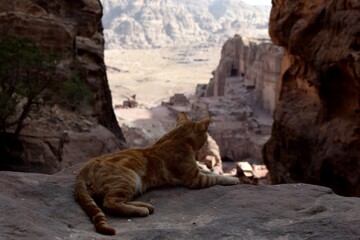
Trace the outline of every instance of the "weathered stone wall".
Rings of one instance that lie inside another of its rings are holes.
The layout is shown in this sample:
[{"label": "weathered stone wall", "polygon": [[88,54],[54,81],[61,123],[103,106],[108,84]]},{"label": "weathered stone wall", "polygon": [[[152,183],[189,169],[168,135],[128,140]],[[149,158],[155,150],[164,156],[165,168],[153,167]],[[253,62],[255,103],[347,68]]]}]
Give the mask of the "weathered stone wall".
[{"label": "weathered stone wall", "polygon": [[360,37],[360,0],[332,0],[306,1],[274,0],[270,18],[270,35],[275,44],[282,46],[286,49],[281,80],[280,98],[274,114],[274,121],[271,138],[266,144],[264,150],[264,158],[274,183],[304,182],[324,185],[330,187],[337,193],[352,196],[360,196]]}]

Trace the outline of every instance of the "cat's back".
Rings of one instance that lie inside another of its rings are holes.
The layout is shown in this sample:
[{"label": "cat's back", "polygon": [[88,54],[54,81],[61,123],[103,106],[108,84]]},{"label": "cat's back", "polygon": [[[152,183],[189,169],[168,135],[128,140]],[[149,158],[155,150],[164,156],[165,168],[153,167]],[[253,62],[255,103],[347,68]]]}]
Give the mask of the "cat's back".
[{"label": "cat's back", "polygon": [[78,174],[78,178],[83,175],[90,177],[95,175],[103,175],[116,174],[116,172],[124,168],[131,169],[137,172],[144,170],[147,164],[147,160],[144,156],[144,149],[129,149],[121,151],[118,152],[105,154],[94,158],[89,160],[80,170]]}]

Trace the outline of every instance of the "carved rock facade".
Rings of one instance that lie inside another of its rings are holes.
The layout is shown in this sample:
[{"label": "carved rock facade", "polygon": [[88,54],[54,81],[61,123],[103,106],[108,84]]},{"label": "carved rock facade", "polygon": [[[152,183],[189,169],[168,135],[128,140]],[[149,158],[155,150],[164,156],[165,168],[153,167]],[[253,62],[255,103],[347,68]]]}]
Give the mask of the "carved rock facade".
[{"label": "carved rock facade", "polygon": [[249,40],[236,35],[225,43],[222,49],[220,62],[217,68],[213,73],[213,77],[207,87],[205,96],[209,97],[213,96],[236,95],[236,84],[242,80],[244,81],[243,85],[252,93],[250,101],[252,105],[256,105],[270,112],[274,110],[277,98],[278,86],[278,80],[281,69],[283,54],[283,49],[268,42],[264,42],[257,40]]}]

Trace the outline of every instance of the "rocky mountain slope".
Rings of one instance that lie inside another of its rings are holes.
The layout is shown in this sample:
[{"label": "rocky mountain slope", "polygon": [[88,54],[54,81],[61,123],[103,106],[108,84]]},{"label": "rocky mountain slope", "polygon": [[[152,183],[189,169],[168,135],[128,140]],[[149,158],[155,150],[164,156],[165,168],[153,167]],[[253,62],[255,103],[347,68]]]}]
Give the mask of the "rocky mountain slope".
[{"label": "rocky mountain slope", "polygon": [[240,0],[199,0],[195,1],[191,0],[103,0],[104,14],[103,22],[104,26],[104,33],[108,48],[145,48],[183,46],[191,44],[215,44],[222,43],[228,38],[238,33],[244,36],[256,38],[268,38],[268,19],[270,6],[254,6],[246,4]]},{"label": "rocky mountain slope", "polygon": [[315,1],[310,4],[305,0],[293,1],[275,0],[271,11],[269,31],[272,39],[275,44],[282,46],[286,49],[280,85],[280,100],[274,113],[274,122],[271,138],[266,144],[264,150],[264,157],[274,183],[287,183],[297,181],[323,185],[331,187],[336,193],[353,196],[360,196],[360,39],[359,35],[360,29],[360,1],[338,0],[327,0]]}]

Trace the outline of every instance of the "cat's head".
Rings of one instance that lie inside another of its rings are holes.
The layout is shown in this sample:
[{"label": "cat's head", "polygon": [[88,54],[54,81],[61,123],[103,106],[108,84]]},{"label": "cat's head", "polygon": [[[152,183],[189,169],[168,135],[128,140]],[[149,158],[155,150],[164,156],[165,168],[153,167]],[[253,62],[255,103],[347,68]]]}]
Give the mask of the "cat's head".
[{"label": "cat's head", "polygon": [[211,121],[211,117],[208,117],[198,121],[193,121],[189,120],[184,112],[178,113],[176,127],[175,129],[181,129],[183,137],[183,138],[188,139],[192,142],[193,147],[196,151],[200,149],[205,143],[207,139],[207,132],[209,125]]},{"label": "cat's head", "polygon": [[166,142],[170,142],[177,141],[177,144],[181,144],[182,141],[191,145],[194,151],[198,151],[205,143],[207,139],[207,132],[211,119],[210,117],[197,121],[192,121],[187,118],[186,114],[182,112],[178,114],[177,118],[177,122],[175,128],[158,140],[155,144],[156,145],[162,144]]}]

